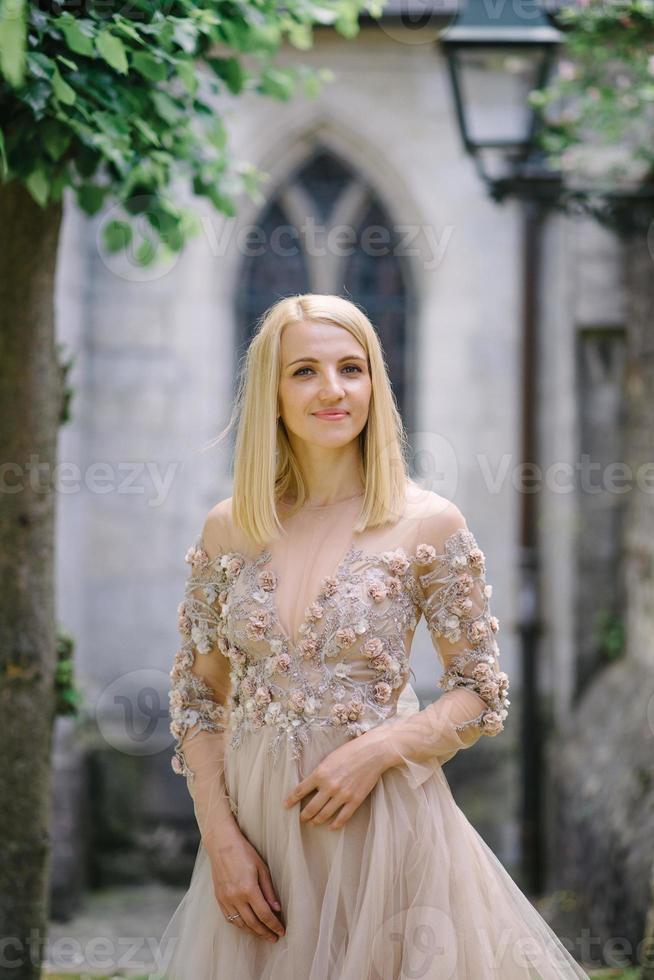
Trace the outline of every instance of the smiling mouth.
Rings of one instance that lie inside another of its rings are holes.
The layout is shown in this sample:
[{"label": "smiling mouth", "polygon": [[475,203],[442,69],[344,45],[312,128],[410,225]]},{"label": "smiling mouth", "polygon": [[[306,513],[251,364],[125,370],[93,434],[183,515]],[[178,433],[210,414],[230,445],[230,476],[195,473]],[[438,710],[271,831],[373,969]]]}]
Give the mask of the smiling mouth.
[{"label": "smiling mouth", "polygon": [[345,411],[335,411],[331,412],[313,413],[317,418],[326,418],[328,419],[345,417],[348,413]]}]

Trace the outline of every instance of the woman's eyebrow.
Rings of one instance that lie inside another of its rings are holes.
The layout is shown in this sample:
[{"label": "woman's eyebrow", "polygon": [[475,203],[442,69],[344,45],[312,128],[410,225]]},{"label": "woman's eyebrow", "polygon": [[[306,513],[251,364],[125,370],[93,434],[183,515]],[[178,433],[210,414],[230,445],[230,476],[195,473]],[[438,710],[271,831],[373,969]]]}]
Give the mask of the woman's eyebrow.
[{"label": "woman's eyebrow", "polygon": [[[306,361],[315,363],[319,363],[319,359],[312,357],[307,356],[305,357],[301,357],[289,363],[285,366],[289,367],[296,363],[298,363],[301,361]],[[365,361],[365,358],[358,355],[349,355],[344,357],[340,357],[338,363],[345,361],[356,360]]]}]

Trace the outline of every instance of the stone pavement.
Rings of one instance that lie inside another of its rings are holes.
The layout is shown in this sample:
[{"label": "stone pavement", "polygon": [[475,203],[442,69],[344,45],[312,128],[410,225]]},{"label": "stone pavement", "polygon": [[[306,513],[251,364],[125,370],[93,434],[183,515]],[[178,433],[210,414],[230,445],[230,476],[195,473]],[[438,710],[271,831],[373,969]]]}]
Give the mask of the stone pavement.
[{"label": "stone pavement", "polygon": [[45,962],[47,971],[80,974],[80,980],[93,976],[120,976],[143,977],[156,970],[157,956],[166,955],[158,946],[159,940],[172,914],[184,895],[185,889],[156,884],[141,886],[119,887],[86,893],[83,908],[67,922],[50,921]]}]

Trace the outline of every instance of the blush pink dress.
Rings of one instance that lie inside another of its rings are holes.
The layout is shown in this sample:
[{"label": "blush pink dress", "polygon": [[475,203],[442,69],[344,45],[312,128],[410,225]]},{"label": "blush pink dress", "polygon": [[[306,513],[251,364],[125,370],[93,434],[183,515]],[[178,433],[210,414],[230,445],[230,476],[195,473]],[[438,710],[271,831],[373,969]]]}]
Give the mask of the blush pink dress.
[{"label": "blush pink dress", "polygon": [[[588,978],[456,805],[441,766],[457,752],[502,731],[508,708],[508,677],[499,667],[498,620],[491,614],[484,556],[460,512],[439,496],[409,483],[403,511],[383,527],[353,532],[364,495],[294,512],[282,502],[278,507],[285,534],[262,551],[252,550],[231,520],[231,498],[218,504],[185,557],[190,568],[179,616],[181,643],[171,673],[170,713],[176,745],[172,768],[186,777],[202,835],[190,885],[161,939],[161,977],[170,980],[566,980]],[[385,771],[361,806],[340,829],[300,823],[301,804],[285,809],[281,801],[331,750],[381,724],[392,730],[403,762]],[[267,864],[280,902],[285,935],[273,945],[228,922],[215,897],[206,839],[217,830],[212,822],[219,800],[226,801],[241,830]],[[420,616],[424,614],[442,670],[440,697],[422,711],[409,683],[412,638]]]}]

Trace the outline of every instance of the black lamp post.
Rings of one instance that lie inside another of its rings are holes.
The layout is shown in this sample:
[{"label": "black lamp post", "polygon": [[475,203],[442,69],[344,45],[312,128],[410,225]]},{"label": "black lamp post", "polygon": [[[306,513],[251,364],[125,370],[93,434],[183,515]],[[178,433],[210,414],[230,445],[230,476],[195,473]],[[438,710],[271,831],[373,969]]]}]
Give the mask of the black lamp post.
[{"label": "black lamp post", "polygon": [[[530,0],[515,0],[497,5],[491,0],[467,0],[467,4],[441,36],[439,42],[448,64],[457,119],[466,152],[470,154],[493,199],[500,200],[509,195],[524,198],[523,283],[521,427],[521,453],[523,463],[539,462],[536,392],[538,388],[536,371],[540,259],[543,200],[555,198],[560,176],[548,169],[535,143],[538,126],[536,115],[527,98],[529,91],[546,86],[562,34],[549,23],[544,12]],[[521,494],[519,630],[521,635],[522,699],[520,743],[522,776],[521,845],[524,886],[536,895],[543,889],[542,768],[543,740],[539,706],[538,639],[541,630],[540,615],[537,495],[530,491]]]},{"label": "black lamp post", "polygon": [[482,178],[496,200],[516,191],[521,181],[528,181],[531,196],[537,191],[534,181],[558,181],[558,175],[548,170],[534,144],[538,126],[536,113],[527,100],[528,93],[547,84],[563,34],[550,24],[544,11],[531,0],[515,0],[497,5],[491,0],[467,0],[467,4],[440,36],[440,44],[447,60],[458,124],[465,149],[472,157]]}]

